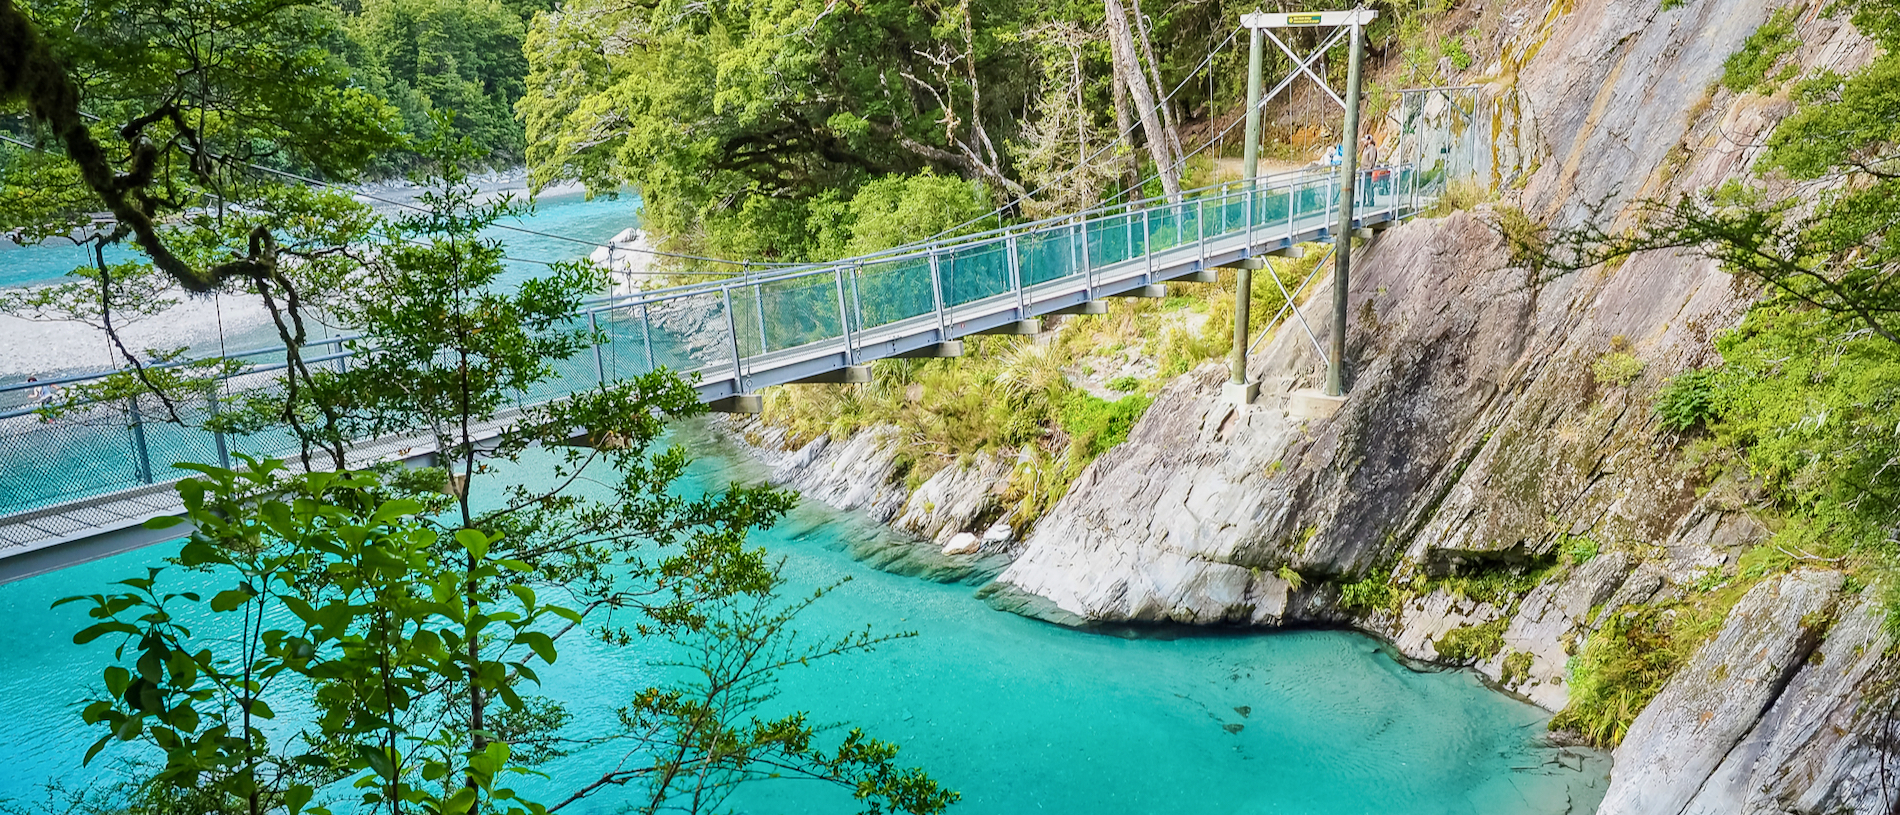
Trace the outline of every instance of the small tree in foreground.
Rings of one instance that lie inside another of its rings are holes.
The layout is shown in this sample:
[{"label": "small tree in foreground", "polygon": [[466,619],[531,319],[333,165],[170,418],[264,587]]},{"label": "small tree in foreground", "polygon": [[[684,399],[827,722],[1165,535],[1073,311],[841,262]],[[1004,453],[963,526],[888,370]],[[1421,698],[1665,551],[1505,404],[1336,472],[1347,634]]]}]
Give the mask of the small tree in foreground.
[{"label": "small tree in foreground", "polygon": [[84,707],[84,720],[103,731],[88,753],[89,761],[113,741],[141,742],[162,757],[139,796],[174,812],[281,813],[352,811],[399,813],[545,813],[611,788],[633,786],[639,811],[713,812],[740,780],[783,776],[823,780],[848,787],[870,812],[939,813],[958,798],[917,770],[896,766],[896,748],[852,731],[830,749],[802,713],[760,720],[774,672],[812,659],[869,649],[891,638],[862,633],[800,645],[789,624],[824,592],[783,608],[766,593],[730,596],[699,608],[700,625],[674,632],[693,680],[636,690],[621,714],[624,733],[591,741],[625,741],[651,762],[637,771],[612,770],[551,806],[519,794],[510,784],[553,753],[526,755],[502,729],[472,727],[465,693],[475,687],[499,702],[492,723],[537,713],[524,694],[559,660],[552,629],[583,621],[577,609],[544,601],[520,578],[535,572],[530,563],[506,556],[499,540],[475,529],[445,527],[430,518],[445,507],[439,497],[409,495],[368,473],[291,473],[277,461],[247,461],[243,471],[187,464],[197,475],[179,485],[194,531],[178,557],[179,566],[206,573],[214,593],[169,591],[164,568],[117,583],[126,590],[64,599],[86,605],[94,621],[74,641],[113,640],[115,663],[103,672],[104,693]]},{"label": "small tree in foreground", "polygon": [[[666,369],[606,382],[551,400],[566,362],[602,338],[573,315],[600,281],[599,269],[577,262],[511,288],[503,284],[502,247],[482,230],[518,209],[507,199],[481,204],[466,177],[467,146],[443,139],[432,143],[423,213],[376,226],[382,241],[343,250],[357,265],[302,291],[360,333],[348,368],[286,367],[275,387],[245,393],[214,419],[229,433],[289,429],[301,447],[300,468],[248,459],[242,472],[198,465],[179,487],[196,530],[177,562],[227,584],[210,597],[165,591],[156,573],[122,583],[129,591],[91,596],[96,623],[76,639],[121,636],[103,695],[87,707],[86,720],[106,730],[93,752],[111,741],[143,741],[166,756],[146,788],[200,796],[204,812],[296,812],[322,797],[355,788],[361,812],[545,812],[507,785],[531,763],[562,753],[567,712],[558,700],[531,695],[563,637],[591,630],[619,643],[682,641],[703,661],[740,647],[778,648],[791,618],[769,614],[777,572],[748,534],[775,523],[796,501],[790,492],[736,484],[708,494],[677,494],[691,458],[681,446],[661,446],[671,420],[704,412],[692,385]],[[956,798],[918,771],[894,766],[895,749],[854,732],[836,752],[820,751],[802,717],[740,726],[767,697],[687,687],[627,688],[633,748],[660,756],[638,780],[648,810],[709,811],[737,780],[787,773],[850,784],[871,811],[938,812]],[[351,441],[419,431],[436,466],[378,465],[363,473]],[[805,657],[867,649],[883,639],[860,637],[828,643]],[[789,660],[749,659],[742,672],[752,687]],[[497,487],[496,467],[547,476]],[[307,722],[271,724],[274,707],[310,712]],[[186,621],[209,615],[217,632],[198,632]],[[686,777],[703,793],[682,798]]]}]

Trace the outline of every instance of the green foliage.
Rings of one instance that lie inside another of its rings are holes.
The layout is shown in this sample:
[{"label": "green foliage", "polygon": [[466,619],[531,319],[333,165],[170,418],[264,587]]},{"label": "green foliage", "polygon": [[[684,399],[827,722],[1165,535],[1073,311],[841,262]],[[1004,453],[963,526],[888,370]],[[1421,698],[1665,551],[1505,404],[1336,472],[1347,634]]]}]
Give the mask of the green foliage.
[{"label": "green foliage", "polygon": [[1473,65],[1474,59],[1465,46],[1465,41],[1471,32],[1463,32],[1456,35],[1444,38],[1441,43],[1441,49],[1444,56],[1449,59],[1455,68],[1461,71],[1469,69]]},{"label": "green foliage", "polygon": [[1654,409],[1662,427],[1673,432],[1687,432],[1701,426],[1715,417],[1716,370],[1712,369],[1698,369],[1684,372],[1671,379],[1658,394]]},{"label": "green foliage", "polygon": [[1394,586],[1394,569],[1371,571],[1358,581],[1341,585],[1340,607],[1348,611],[1359,612],[1369,612],[1381,610],[1396,610],[1405,595]]},{"label": "green foliage", "polygon": [[1460,662],[1476,662],[1491,658],[1503,650],[1504,645],[1502,635],[1509,622],[1505,617],[1480,624],[1455,628],[1432,642],[1435,653],[1442,659]]},{"label": "green foliage", "polygon": [[1626,387],[1636,380],[1646,367],[1646,363],[1626,351],[1612,351],[1601,356],[1592,365],[1593,376],[1599,385]]},{"label": "green foliage", "polygon": [[1591,744],[1608,749],[1620,743],[1631,722],[1686,660],[1670,616],[1656,606],[1615,613],[1589,638],[1583,650],[1571,664],[1569,680],[1569,704],[1550,721],[1550,730],[1574,731]]},{"label": "green foliage", "polygon": [[[582,619],[572,608],[538,603],[533,590],[500,579],[531,568],[504,555],[494,537],[470,528],[448,534],[422,518],[428,502],[389,496],[372,475],[340,473],[289,474],[280,462],[246,459],[243,471],[189,464],[199,475],[178,485],[193,532],[178,559],[182,566],[210,574],[215,594],[169,591],[164,568],[116,583],[129,590],[63,599],[85,604],[95,623],[73,635],[79,645],[103,638],[114,645],[114,663],[103,671],[104,694],[88,702],[82,719],[102,734],[86,755],[89,762],[111,741],[140,741],[165,759],[149,784],[267,810],[302,811],[325,786],[351,778],[364,805],[464,811],[484,799],[486,812],[536,812],[505,784],[521,767],[504,741],[488,741],[462,718],[438,715],[450,707],[452,687],[490,693],[512,709],[523,706],[510,675],[530,683],[559,656],[541,621],[545,618]],[[316,728],[295,728],[273,740],[274,705],[304,711]],[[200,616],[222,621],[209,627],[242,630],[241,638],[196,635],[181,622]],[[516,653],[475,647],[484,640],[520,646]],[[467,785],[435,783],[450,775]]]},{"label": "green foliage", "polygon": [[929,238],[984,215],[990,207],[988,196],[981,185],[927,171],[914,176],[890,175],[865,184],[846,202],[838,200],[835,192],[827,192],[810,206],[814,245],[811,254],[825,259],[862,255]]},{"label": "green foliage", "polygon": [[[601,192],[632,184],[642,191],[645,226],[681,247],[764,260],[802,259],[813,255],[811,221],[827,222],[837,202],[850,199],[865,184],[887,177],[971,178],[1020,193],[1020,185],[1001,174],[1002,156],[1034,85],[1027,77],[1021,6],[1002,0],[982,0],[957,7],[887,0],[854,6],[848,14],[821,0],[700,4],[676,0],[631,4],[608,0],[577,0],[538,18],[527,35],[528,91],[517,106],[528,133],[528,162],[537,183],[574,178]],[[864,226],[866,242],[885,243],[922,225],[907,214]],[[894,69],[897,55],[927,54],[943,61],[935,68]],[[926,214],[941,222],[949,210]]]},{"label": "green foliage", "polygon": [[1144,395],[1132,394],[1111,402],[1078,390],[1072,392],[1062,408],[1059,420],[1063,429],[1070,436],[1073,447],[1085,458],[1091,459],[1126,440],[1135,423],[1154,400]]},{"label": "green foliage", "polygon": [[1580,566],[1595,558],[1600,552],[1600,543],[1586,535],[1573,535],[1565,534],[1560,539],[1558,547],[1571,565]]},{"label": "green foliage", "polygon": [[1141,381],[1133,376],[1124,375],[1110,380],[1106,385],[1110,390],[1124,393],[1136,391],[1141,388]]},{"label": "green foliage", "polygon": [[1499,683],[1507,688],[1512,687],[1530,677],[1530,669],[1533,663],[1533,655],[1527,652],[1511,651],[1503,660],[1500,668]]},{"label": "green foliage", "polygon": [[1776,10],[1765,23],[1745,40],[1743,47],[1725,61],[1721,83],[1736,94],[1751,91],[1767,92],[1773,89],[1767,73],[1786,55],[1799,47],[1800,42],[1794,38],[1795,28],[1801,9],[1792,6]]},{"label": "green foliage", "polygon": [[279,274],[273,245],[252,235],[227,236],[213,262],[179,257],[166,234],[173,219],[210,203],[218,214],[284,182],[251,169],[252,162],[345,179],[399,143],[395,111],[352,81],[329,47],[339,32],[327,5],[276,0],[215,0],[194,4],[186,15],[168,0],[124,0],[104,13],[95,3],[66,0],[0,4],[0,28],[8,31],[10,59],[0,67],[0,113],[24,114],[14,134],[46,148],[47,154],[27,158],[15,145],[0,148],[8,190],[45,188],[36,194],[0,196],[0,230],[22,230],[31,238],[60,235],[91,222],[90,212],[111,211],[119,225],[111,239],[134,236],[162,273],[194,291],[207,292],[235,277],[248,283]]},{"label": "green foliage", "polygon": [[526,34],[524,12],[497,0],[360,0],[354,13],[345,15],[343,25],[347,40],[341,49],[361,85],[391,103],[400,113],[406,131],[424,137],[435,135],[439,111],[455,113],[450,130],[475,145],[484,162],[497,164],[521,162],[525,151],[524,131],[514,115],[514,106],[524,93],[527,65],[523,50]]}]

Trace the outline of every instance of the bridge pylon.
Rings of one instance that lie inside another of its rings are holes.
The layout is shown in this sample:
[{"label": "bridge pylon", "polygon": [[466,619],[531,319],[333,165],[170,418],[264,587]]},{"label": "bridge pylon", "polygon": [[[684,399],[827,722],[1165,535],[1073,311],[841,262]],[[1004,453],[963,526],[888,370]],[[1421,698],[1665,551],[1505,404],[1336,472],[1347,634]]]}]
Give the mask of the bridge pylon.
[{"label": "bridge pylon", "polygon": [[[1343,368],[1350,261],[1350,240],[1354,233],[1359,146],[1359,108],[1364,47],[1364,27],[1378,17],[1375,10],[1361,8],[1345,11],[1242,14],[1241,22],[1250,32],[1248,100],[1243,171],[1251,205],[1257,172],[1262,110],[1264,104],[1305,74],[1343,109],[1344,119],[1338,151],[1338,220],[1332,238],[1348,244],[1334,253],[1334,315],[1325,396],[1344,396]],[[1250,403],[1258,390],[1257,383],[1250,388],[1246,373],[1252,270],[1261,267],[1238,263],[1234,344],[1230,362],[1230,382],[1223,392],[1235,402]],[[1312,68],[1344,37],[1349,47],[1347,88],[1343,99]],[[1263,44],[1269,39],[1292,60],[1294,66],[1263,99]],[[1280,29],[1330,27],[1334,32],[1315,50],[1302,57],[1274,32]],[[1271,266],[1263,267],[1273,275]]]}]

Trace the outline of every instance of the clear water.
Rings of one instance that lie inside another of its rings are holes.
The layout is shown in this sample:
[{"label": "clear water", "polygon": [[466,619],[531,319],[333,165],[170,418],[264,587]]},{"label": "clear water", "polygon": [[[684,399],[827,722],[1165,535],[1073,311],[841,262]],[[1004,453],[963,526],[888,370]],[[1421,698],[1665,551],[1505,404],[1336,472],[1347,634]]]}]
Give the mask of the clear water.
[{"label": "clear water", "polygon": [[[786,674],[780,705],[812,711],[814,721],[851,723],[903,746],[902,761],[922,765],[965,798],[952,812],[985,813],[1446,813],[1521,815],[1593,810],[1609,767],[1599,755],[1539,747],[1545,713],[1488,689],[1467,672],[1417,673],[1394,662],[1368,637],[1329,631],[1258,634],[1177,631],[1131,639],[1074,631],[991,610],[970,589],[875,571],[850,557],[851,547],[891,534],[857,517],[807,505],[757,540],[785,560],[788,596],[848,576],[854,579],[808,612],[797,627],[808,634],[841,633],[870,624],[879,632],[915,630],[920,636]],[[0,587],[0,649],[9,663],[0,680],[0,798],[28,797],[48,778],[110,784],[116,780],[110,759],[78,769],[92,735],[77,721],[77,703],[105,663],[105,648],[69,643],[83,616],[73,605],[49,610],[50,601],[137,573],[165,553],[160,547]],[[658,681],[655,646],[617,647],[568,639],[543,691],[570,704],[576,733],[606,733],[630,690]],[[781,781],[748,786],[733,802],[740,812],[857,812],[845,792],[816,783]],[[596,778],[627,752],[612,745],[564,757],[545,768],[553,777],[521,786],[548,796]],[[703,489],[759,475],[749,465],[719,454],[695,465],[685,489]],[[620,810],[616,799],[604,796],[563,810],[602,814]],[[702,455],[717,446],[693,436]]]}]

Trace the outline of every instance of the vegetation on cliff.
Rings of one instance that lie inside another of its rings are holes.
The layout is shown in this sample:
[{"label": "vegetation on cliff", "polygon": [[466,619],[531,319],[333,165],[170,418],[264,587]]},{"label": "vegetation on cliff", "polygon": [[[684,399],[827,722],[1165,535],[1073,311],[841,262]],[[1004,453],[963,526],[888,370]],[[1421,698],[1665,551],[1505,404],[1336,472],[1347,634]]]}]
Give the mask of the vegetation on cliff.
[{"label": "vegetation on cliff", "polygon": [[1552,722],[1598,743],[1615,744],[1643,706],[1716,628],[1735,598],[1764,577],[1807,565],[1845,569],[1858,586],[1874,586],[1886,597],[1890,629],[1900,629],[1900,439],[1893,422],[1900,396],[1900,250],[1887,228],[1900,214],[1900,94],[1900,13],[1891,3],[1872,1],[1846,4],[1857,28],[1880,45],[1873,62],[1847,75],[1826,71],[1802,74],[1794,8],[1778,11],[1728,60],[1722,84],[1734,93],[1786,94],[1796,108],[1774,131],[1752,177],[1670,198],[1641,201],[1635,226],[1623,230],[1604,217],[1572,230],[1506,229],[1522,262],[1541,273],[1559,274],[1655,249],[1688,249],[1717,261],[1723,269],[1763,288],[1764,296],[1740,325],[1717,338],[1720,365],[1675,376],[1655,396],[1657,426],[1684,444],[1686,467],[1713,489],[1728,491],[1769,527],[1770,536],[1729,569],[1713,571],[1665,605],[1614,614],[1589,640],[1573,664],[1570,706]]}]

